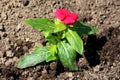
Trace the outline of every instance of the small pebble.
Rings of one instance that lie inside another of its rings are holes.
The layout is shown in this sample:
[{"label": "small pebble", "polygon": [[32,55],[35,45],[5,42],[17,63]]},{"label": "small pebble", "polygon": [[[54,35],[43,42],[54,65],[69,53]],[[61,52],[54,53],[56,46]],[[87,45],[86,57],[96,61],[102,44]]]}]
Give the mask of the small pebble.
[{"label": "small pebble", "polygon": [[4,33],[3,36],[4,38],[7,37],[7,33]]},{"label": "small pebble", "polygon": [[18,18],[21,18],[24,17],[20,14],[19,13]]},{"label": "small pebble", "polygon": [[31,39],[27,38],[24,40],[28,41]]},{"label": "small pebble", "polygon": [[4,57],[3,56],[3,53],[0,51],[0,58]]},{"label": "small pebble", "polygon": [[1,24],[0,26],[0,31],[2,31],[3,30],[3,26]]},{"label": "small pebble", "polygon": [[19,40],[16,42],[18,46],[21,46],[23,42],[24,41]]},{"label": "small pebble", "polygon": [[95,73],[96,72],[100,71],[100,66],[98,64],[94,69]]},{"label": "small pebble", "polygon": [[29,71],[26,71],[22,72],[22,75],[25,75],[29,73]]},{"label": "small pebble", "polygon": [[0,24],[0,31],[5,32],[6,30],[5,29],[4,24]]},{"label": "small pebble", "polygon": [[37,42],[36,41],[35,46],[38,47],[42,46],[42,43],[41,42]]},{"label": "small pebble", "polygon": [[21,30],[22,27],[21,24],[17,24],[19,25],[16,27],[16,30],[17,32]]},{"label": "small pebble", "polygon": [[18,59],[19,58],[15,57],[14,56],[13,61],[18,61]]},{"label": "small pebble", "polygon": [[32,77],[28,77],[27,80],[34,80],[34,78]]},{"label": "small pebble", "polygon": [[56,62],[52,62],[50,65],[51,70],[55,70],[57,65],[57,63]]},{"label": "small pebble", "polygon": [[47,72],[48,71],[44,68],[42,72],[42,74],[46,74]]},{"label": "small pebble", "polygon": [[24,51],[28,51],[28,47],[26,46],[24,46],[23,49]]},{"label": "small pebble", "polygon": [[29,4],[29,0],[22,0],[24,6],[27,6]]},{"label": "small pebble", "polygon": [[8,19],[8,15],[6,13],[2,12],[1,14],[1,18],[4,20],[7,20]]},{"label": "small pebble", "polygon": [[7,60],[5,63],[5,65],[8,66],[11,64],[12,64],[13,60],[11,59]]},{"label": "small pebble", "polygon": [[17,68],[19,60],[18,57],[13,57],[14,66],[16,66]]},{"label": "small pebble", "polygon": [[9,57],[13,57],[14,54],[13,54],[11,50],[7,51],[6,52],[6,56]]},{"label": "small pebble", "polygon": [[5,63],[6,59],[7,58],[0,58],[0,65]]},{"label": "small pebble", "polygon": [[66,76],[70,77],[69,78],[73,77],[73,73],[72,72],[68,72],[67,74],[66,72]]}]

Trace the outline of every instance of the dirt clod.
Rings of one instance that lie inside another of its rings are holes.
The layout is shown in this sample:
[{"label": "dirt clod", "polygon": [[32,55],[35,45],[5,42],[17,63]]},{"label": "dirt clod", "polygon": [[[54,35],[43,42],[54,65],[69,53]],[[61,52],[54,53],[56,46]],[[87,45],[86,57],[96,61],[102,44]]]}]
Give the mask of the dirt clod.
[{"label": "dirt clod", "polygon": [[0,26],[0,31],[2,31],[3,30],[3,26],[1,24]]},{"label": "dirt clod", "polygon": [[26,6],[29,4],[29,0],[21,0],[23,1],[23,5]]},{"label": "dirt clod", "polygon": [[7,51],[6,52],[6,56],[9,57],[13,57],[14,54],[13,54],[11,50]]},{"label": "dirt clod", "polygon": [[13,60],[12,59],[8,59],[5,63],[5,66],[8,66],[12,64],[13,62]]},{"label": "dirt clod", "polygon": [[0,51],[0,57],[2,58],[3,57],[3,53]]}]

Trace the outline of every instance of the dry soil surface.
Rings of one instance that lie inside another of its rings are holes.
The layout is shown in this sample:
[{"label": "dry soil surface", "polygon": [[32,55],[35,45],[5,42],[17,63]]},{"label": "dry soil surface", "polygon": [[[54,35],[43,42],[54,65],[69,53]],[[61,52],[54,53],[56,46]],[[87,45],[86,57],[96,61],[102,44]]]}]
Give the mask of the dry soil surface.
[{"label": "dry soil surface", "polygon": [[[0,80],[120,80],[120,0],[0,0]],[[33,67],[27,68],[23,70],[18,69],[17,66],[18,62],[23,56],[29,52],[32,52],[34,47],[37,46],[41,46],[45,42],[44,37],[41,31],[36,30],[31,27],[26,26],[24,23],[25,20],[31,18],[38,18],[44,17],[53,20],[54,16],[54,11],[59,8],[66,8],[73,12],[75,12],[79,14],[79,20],[81,20],[94,26],[99,29],[99,32],[95,35],[88,36],[87,40],[85,40],[85,58],[81,57],[83,56],[78,55],[77,60],[77,65],[79,66],[79,70],[74,72],[72,72],[62,66],[60,62],[58,61],[47,63],[44,62],[40,64]]]}]

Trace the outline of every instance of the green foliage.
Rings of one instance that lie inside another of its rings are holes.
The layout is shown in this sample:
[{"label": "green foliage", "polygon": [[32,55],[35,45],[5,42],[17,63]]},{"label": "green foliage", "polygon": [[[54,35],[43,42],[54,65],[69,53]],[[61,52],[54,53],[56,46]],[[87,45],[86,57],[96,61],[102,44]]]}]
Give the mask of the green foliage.
[{"label": "green foliage", "polygon": [[66,37],[68,41],[71,45],[73,49],[77,51],[78,53],[82,54],[83,52],[83,42],[79,35],[74,31],[70,29],[68,29],[68,31],[66,33]]},{"label": "green foliage", "polygon": [[48,45],[49,46],[44,46],[38,47],[35,49],[33,53],[25,55],[20,61],[17,67],[22,69],[28,67],[33,66],[40,63],[45,61],[48,62],[55,60],[60,59],[60,60],[63,65],[71,70],[78,70],[78,67],[77,67],[75,62],[76,58],[76,53],[79,53],[81,56],[83,53],[84,47],[83,42],[80,36],[84,34],[88,35],[93,34],[94,34],[99,31],[98,30],[90,25],[84,23],[80,21],[78,21],[73,25],[67,25],[63,24],[60,20],[55,18],[54,21],[54,23],[48,19],[44,18],[38,18],[34,19],[29,19],[25,21],[26,24],[33,27],[34,28],[38,30],[42,30],[46,40],[46,45]]},{"label": "green foliage", "polygon": [[53,32],[55,24],[54,26],[54,23],[49,20],[50,19],[44,18],[37,18],[35,19],[29,19],[24,22],[28,25],[29,25],[38,30],[46,31],[51,32]]},{"label": "green foliage", "polygon": [[50,50],[51,54],[54,55],[55,55],[56,51],[57,53],[57,49],[56,45],[51,45]]},{"label": "green foliage", "polygon": [[43,46],[45,47],[41,46],[43,47],[37,47],[34,51],[33,53],[25,55],[20,61],[18,65],[18,68],[22,68],[20,69],[32,66],[36,66],[35,65],[44,61],[48,59],[47,58],[51,56],[49,49],[49,46]]},{"label": "green foliage", "polygon": [[64,24],[59,20],[55,18],[54,20],[55,22],[55,27],[54,31],[55,33],[58,32],[65,30],[67,28],[65,24]]},{"label": "green foliage", "polygon": [[49,44],[56,44],[59,37],[57,35],[53,34],[50,34],[50,33],[46,36],[46,40],[47,40]]},{"label": "green foliage", "polygon": [[58,50],[58,55],[60,59],[60,60],[64,66],[69,68],[71,70],[77,70],[78,69],[75,63],[76,57],[76,53],[72,47],[67,43],[65,41],[61,41],[60,44],[59,42],[57,46]]},{"label": "green foliage", "polygon": [[99,29],[95,29],[97,28],[91,26],[90,24],[86,24],[81,21],[77,21],[74,26],[76,31],[80,36],[84,34],[85,34],[89,35],[94,34],[99,31],[97,30]]},{"label": "green foliage", "polygon": [[57,60],[57,56],[53,55],[49,56],[46,60],[46,62],[51,62],[49,61]]}]

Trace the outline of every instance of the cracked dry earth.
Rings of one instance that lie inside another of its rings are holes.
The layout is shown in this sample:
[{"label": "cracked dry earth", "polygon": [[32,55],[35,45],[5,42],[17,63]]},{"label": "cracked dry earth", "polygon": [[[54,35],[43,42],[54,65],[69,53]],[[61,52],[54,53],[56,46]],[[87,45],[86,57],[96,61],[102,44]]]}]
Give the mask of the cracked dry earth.
[{"label": "cracked dry earth", "polygon": [[[120,0],[0,0],[0,80],[120,80],[120,26]],[[33,51],[34,46],[41,46],[45,42],[44,37],[41,31],[36,30],[31,27],[26,26],[24,23],[25,20],[31,18],[43,17],[48,18],[52,20],[54,17],[54,11],[58,8],[66,8],[73,12],[75,12],[79,14],[79,19],[96,27],[100,30],[99,31],[96,35],[87,36],[89,37],[85,40],[85,58],[81,57],[83,56],[78,55],[77,60],[77,65],[79,66],[79,70],[74,72],[72,72],[62,66],[60,62],[58,61],[47,63],[44,62],[33,67],[28,68],[21,70],[17,68],[18,61],[26,54]]]}]

